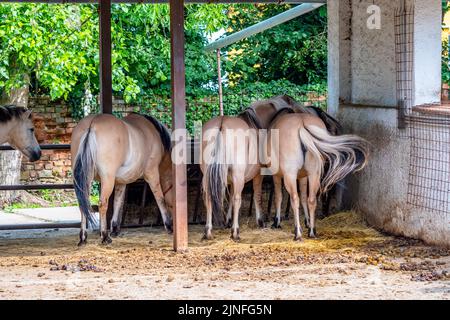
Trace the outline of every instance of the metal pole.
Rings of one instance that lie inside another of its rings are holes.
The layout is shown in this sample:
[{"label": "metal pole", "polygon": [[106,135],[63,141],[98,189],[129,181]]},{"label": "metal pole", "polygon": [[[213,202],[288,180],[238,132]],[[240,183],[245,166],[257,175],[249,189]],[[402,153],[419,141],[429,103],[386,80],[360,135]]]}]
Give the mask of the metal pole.
[{"label": "metal pole", "polygon": [[99,14],[100,56],[100,104],[102,113],[112,114],[112,76],[111,53],[111,0],[99,0]]},{"label": "metal pole", "polygon": [[203,48],[207,51],[213,51],[219,48],[222,48],[236,42],[249,37],[255,34],[259,33],[290,20],[314,10],[325,4],[323,3],[304,3],[282,13],[233,34],[224,38],[218,40],[208,45]]},{"label": "metal pole", "polygon": [[[170,20],[171,42],[171,78],[172,100],[172,130],[186,130],[185,121],[186,104],[185,97],[185,72],[184,49],[184,0],[170,0]],[[187,181],[186,164],[182,163],[173,163],[173,190],[174,194],[173,229],[173,245],[175,251],[183,251],[187,249],[188,243],[187,189]],[[183,151],[186,155],[186,146],[183,142],[182,148],[185,148]]]},{"label": "metal pole", "polygon": [[223,93],[222,88],[221,69],[221,56],[220,49],[218,49],[216,50],[217,54],[217,59],[218,77],[218,81],[219,99],[219,106],[220,116],[222,116],[224,115],[223,104]]}]

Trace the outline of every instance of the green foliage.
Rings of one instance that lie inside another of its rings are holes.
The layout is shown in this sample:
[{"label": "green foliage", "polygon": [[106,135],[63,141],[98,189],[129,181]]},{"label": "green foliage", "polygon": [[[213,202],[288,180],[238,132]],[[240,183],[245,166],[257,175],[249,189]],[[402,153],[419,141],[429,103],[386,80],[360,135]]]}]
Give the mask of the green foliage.
[{"label": "green foliage", "polygon": [[[319,100],[320,97],[324,98],[327,93],[327,86],[325,82],[316,84],[299,86],[286,80],[275,80],[268,83],[259,82],[225,88],[223,97],[224,111],[225,115],[235,115],[241,112],[256,100],[265,99],[282,94],[287,94],[293,97],[300,102],[307,102],[324,108],[326,104],[326,100]],[[206,91],[202,93],[198,91],[195,96],[187,96],[186,126],[189,132],[193,134],[194,124],[197,121],[204,123],[214,117],[219,115],[219,100],[217,94],[212,95]],[[151,97],[139,100],[137,109],[143,113],[151,114],[164,123],[169,127],[171,123],[171,112],[166,111],[170,108],[170,98],[168,97]]]},{"label": "green foliage", "polygon": [[[326,78],[327,52],[327,27],[326,6],[321,8],[236,43],[227,48],[227,60],[224,65],[229,74],[230,84],[250,83],[259,81],[267,83],[273,80],[287,79],[292,83],[300,85],[323,82]],[[270,5],[242,5],[238,8],[230,7],[228,11],[229,23],[227,34],[233,33],[292,8],[292,5]]]},{"label": "green foliage", "polygon": [[[98,14],[96,5],[40,4],[1,4],[0,9],[0,90],[6,91],[24,84],[30,78],[32,91],[38,94],[49,94],[52,99],[65,98],[73,108],[73,116],[77,119],[82,118],[87,110],[93,112],[97,111],[98,77]],[[224,104],[226,114],[235,114],[255,99],[285,93],[312,90],[315,83],[322,89],[326,76],[326,9],[316,11],[225,48],[223,71],[225,77]],[[139,106],[139,110],[153,114],[167,124],[171,123],[170,102],[170,32],[169,9],[168,4],[113,4],[112,9],[112,36],[113,92],[115,96],[123,97],[126,102]],[[291,5],[203,5],[187,5],[185,14],[187,119],[188,127],[192,129],[194,121],[205,121],[218,113],[216,61],[215,54],[206,53],[203,49],[210,35],[221,30],[233,33],[288,9]]]},{"label": "green foliage", "polygon": [[[23,86],[31,75],[39,82],[40,86],[45,87],[50,95],[54,99],[62,97],[67,98],[68,94],[74,87],[80,75],[88,76],[96,74],[97,70],[95,63],[90,62],[99,48],[95,45],[96,34],[92,31],[98,23],[95,16],[89,19],[94,11],[94,6],[72,6],[23,4],[1,4],[0,9],[0,87],[5,91]],[[82,27],[81,23],[84,19],[88,19]]]},{"label": "green foliage", "polygon": [[442,82],[450,85],[450,70],[449,49],[449,45],[448,40],[444,40],[446,41],[443,41],[442,50],[442,60],[441,58],[442,64]]}]

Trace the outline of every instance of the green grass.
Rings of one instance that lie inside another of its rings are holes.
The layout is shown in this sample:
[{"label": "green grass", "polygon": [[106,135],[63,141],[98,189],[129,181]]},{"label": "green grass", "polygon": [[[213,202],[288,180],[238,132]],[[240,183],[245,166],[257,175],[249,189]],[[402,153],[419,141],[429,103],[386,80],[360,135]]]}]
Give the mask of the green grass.
[{"label": "green grass", "polygon": [[[13,203],[3,208],[3,212],[12,213],[16,210],[21,209],[29,209],[49,207],[61,207],[78,206],[77,200],[65,202],[55,202],[55,200],[59,201],[59,197],[56,190],[52,190],[44,189],[37,192],[38,196],[50,204],[44,206],[40,204],[34,203],[25,203],[21,202]],[[92,205],[97,205],[99,202],[99,195],[90,195],[90,201]]]}]

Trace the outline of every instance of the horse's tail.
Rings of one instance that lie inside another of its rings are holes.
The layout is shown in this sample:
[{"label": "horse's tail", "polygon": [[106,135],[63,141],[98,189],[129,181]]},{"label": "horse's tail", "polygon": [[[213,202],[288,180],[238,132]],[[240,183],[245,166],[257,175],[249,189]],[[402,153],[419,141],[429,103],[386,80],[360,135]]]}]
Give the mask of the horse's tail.
[{"label": "horse's tail", "polygon": [[96,228],[97,222],[94,216],[91,212],[90,194],[91,184],[94,178],[96,158],[96,144],[95,133],[92,132],[91,127],[89,127],[88,131],[84,134],[80,140],[78,152],[75,158],[74,172],[73,172],[75,192],[77,197],[80,209],[82,213],[86,218],[88,227]]},{"label": "horse's tail", "polygon": [[212,208],[213,216],[215,221],[219,226],[223,226],[224,222],[224,218],[222,213],[223,201],[224,200],[227,188],[228,168],[225,157],[225,152],[221,128],[218,128],[214,142],[213,152],[211,156],[205,164],[205,170],[203,178],[203,187],[205,199],[206,201],[210,201]]},{"label": "horse's tail", "polygon": [[307,126],[302,126],[299,131],[300,141],[319,163],[321,177],[324,170],[324,165],[328,160],[327,168],[324,173],[321,184],[321,192],[323,193],[330,189],[330,187],[342,180],[346,176],[352,172],[361,170],[367,164],[367,160],[369,155],[368,144],[365,140],[355,135],[346,135],[334,136],[329,134],[326,130],[312,125]]}]

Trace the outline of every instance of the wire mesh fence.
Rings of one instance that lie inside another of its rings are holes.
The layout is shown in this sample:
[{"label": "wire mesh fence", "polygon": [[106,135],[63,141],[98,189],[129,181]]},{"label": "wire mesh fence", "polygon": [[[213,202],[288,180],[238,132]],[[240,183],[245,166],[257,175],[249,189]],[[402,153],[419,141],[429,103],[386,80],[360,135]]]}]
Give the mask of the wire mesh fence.
[{"label": "wire mesh fence", "polygon": [[418,108],[406,117],[411,146],[410,153],[410,157],[407,202],[414,207],[441,213],[450,213],[450,112],[446,113],[444,108],[439,113],[439,106],[433,109],[428,108]]},{"label": "wire mesh fence", "polygon": [[[113,113],[120,117],[125,116],[131,112],[137,112],[145,114],[150,114],[165,124],[169,127],[171,126],[171,102],[170,97],[152,96],[142,96],[132,103],[127,103],[120,99],[115,99],[114,104]],[[190,132],[194,126],[194,122],[199,121],[203,123],[219,115],[219,99],[218,95],[208,95],[208,96],[193,98],[188,97],[186,101],[186,127]],[[237,115],[255,101],[271,98],[275,95],[281,95],[286,93],[281,91],[276,93],[264,91],[241,91],[237,92],[225,93],[223,97],[224,111],[224,115]],[[290,90],[289,93],[296,101],[303,105],[307,106],[311,105],[323,108],[325,111],[327,104],[327,93],[316,91],[307,91],[300,88],[297,90]]]}]

